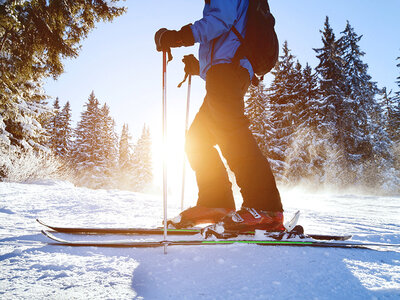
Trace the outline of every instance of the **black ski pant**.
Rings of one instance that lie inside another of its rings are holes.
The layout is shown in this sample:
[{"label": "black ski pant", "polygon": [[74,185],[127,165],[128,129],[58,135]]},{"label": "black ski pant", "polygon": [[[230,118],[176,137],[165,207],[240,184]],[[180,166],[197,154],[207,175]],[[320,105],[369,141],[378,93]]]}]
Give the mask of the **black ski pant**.
[{"label": "black ski pant", "polygon": [[249,128],[249,122],[244,113],[244,96],[250,84],[250,78],[247,70],[237,65],[231,64],[220,64],[211,67],[207,74],[206,83],[206,97],[189,130],[186,139],[186,152],[191,166],[195,172],[199,192],[197,205],[209,207],[235,208],[232,187],[228,177],[227,171],[215,146],[218,145],[224,158],[235,175],[237,183],[240,188],[243,199],[243,206],[253,208],[270,211],[283,211],[279,193],[268,161],[262,154]]}]

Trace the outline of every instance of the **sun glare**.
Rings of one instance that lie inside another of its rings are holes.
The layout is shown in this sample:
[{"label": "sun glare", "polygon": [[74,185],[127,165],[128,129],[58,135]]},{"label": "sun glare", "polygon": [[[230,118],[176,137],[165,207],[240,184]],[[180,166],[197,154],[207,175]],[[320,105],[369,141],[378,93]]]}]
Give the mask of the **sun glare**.
[{"label": "sun glare", "polygon": [[169,116],[167,127],[167,146],[165,151],[163,146],[162,131],[161,126],[155,126],[152,130],[152,139],[153,143],[152,148],[154,183],[157,188],[162,189],[163,165],[163,155],[166,154],[168,175],[167,174],[168,191],[170,202],[168,203],[180,205],[181,200],[183,168],[185,162],[185,207],[194,205],[197,195],[197,187],[195,181],[194,172],[192,171],[184,153],[184,134],[184,121],[181,116]]}]

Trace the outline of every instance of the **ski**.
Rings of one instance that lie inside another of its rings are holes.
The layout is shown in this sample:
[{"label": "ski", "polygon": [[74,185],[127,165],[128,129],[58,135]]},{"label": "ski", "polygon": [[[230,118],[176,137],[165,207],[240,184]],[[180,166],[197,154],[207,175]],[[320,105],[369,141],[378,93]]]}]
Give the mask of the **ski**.
[{"label": "ski", "polygon": [[[76,234],[89,235],[104,235],[108,234],[113,235],[156,235],[163,234],[164,229],[163,227],[153,228],[101,228],[79,227],[59,227],[50,225],[46,223],[39,219],[35,219],[38,223],[52,230],[62,233]],[[169,235],[195,235],[201,233],[202,228],[181,228],[183,229],[168,228],[167,230]],[[300,211],[297,211],[291,219],[284,225],[286,230],[290,233],[297,224],[300,215]],[[240,233],[240,234],[245,235],[254,235],[254,231],[249,231]]]},{"label": "ski", "polygon": [[84,247],[101,247],[124,248],[151,248],[169,246],[199,246],[245,244],[252,244],[264,246],[281,246],[304,247],[342,248],[353,248],[370,249],[370,247],[400,247],[400,244],[367,243],[353,242],[339,242],[317,241],[308,241],[310,240],[302,241],[296,240],[292,241],[262,240],[197,240],[190,241],[188,240],[176,241],[136,241],[132,242],[128,241],[73,241],[61,239],[55,236],[48,231],[42,230],[42,233],[56,243],[49,243],[52,245],[61,246]]},{"label": "ski", "polygon": [[[160,227],[156,228],[109,228],[71,227],[60,227],[49,225],[38,219],[36,219],[37,222],[46,227],[52,230],[62,233],[76,234],[89,235],[108,235],[106,234],[115,235],[156,235],[163,234],[164,228]],[[168,229],[168,234],[173,235],[195,235],[200,233],[201,228],[190,228],[188,229]]]},{"label": "ski", "polygon": [[243,233],[244,232],[226,231],[220,233],[215,225],[211,225],[204,228],[201,233],[203,237],[208,238],[213,237],[219,239],[224,239],[237,238],[243,235],[261,236],[264,238],[277,240],[296,239],[303,239],[310,238],[314,240],[325,241],[344,241],[348,240],[353,236],[349,235],[333,235],[311,234],[304,234],[304,229],[301,225],[297,225],[289,231],[272,232],[260,230],[256,231],[250,231]]},{"label": "ski", "polygon": [[[49,225],[38,219],[36,219],[37,222],[46,227],[56,232],[63,233],[85,235],[162,235],[164,229],[160,227],[161,228],[90,228],[68,227],[58,227]],[[168,235],[172,235],[187,236],[201,234],[204,228],[190,228],[188,229],[168,229]],[[308,237],[318,240],[329,240],[344,241],[350,239],[352,235],[331,235],[311,234],[307,234]],[[225,238],[229,238],[240,235],[249,236],[255,235],[255,231],[240,232],[240,233],[227,231],[225,237]],[[299,212],[298,211],[294,216],[285,226],[287,229],[293,228],[290,231],[294,229],[297,223]],[[265,235],[273,237],[277,235],[277,233],[266,232]],[[216,238],[224,238],[224,236],[220,235]]]}]

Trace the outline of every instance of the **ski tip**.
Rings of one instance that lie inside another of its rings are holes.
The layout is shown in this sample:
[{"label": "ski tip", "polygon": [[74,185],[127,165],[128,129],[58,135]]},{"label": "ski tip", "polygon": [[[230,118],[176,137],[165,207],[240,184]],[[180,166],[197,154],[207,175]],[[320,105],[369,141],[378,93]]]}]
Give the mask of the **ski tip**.
[{"label": "ski tip", "polygon": [[52,236],[50,233],[45,230],[41,230],[41,233],[46,236],[48,237]]},{"label": "ski tip", "polygon": [[44,230],[40,230],[42,231],[40,232],[48,238],[59,243],[66,243],[68,242],[55,236],[48,231]]},{"label": "ski tip", "polygon": [[45,230],[41,230],[41,233],[45,236],[49,238],[50,238],[46,231]]},{"label": "ski tip", "polygon": [[41,225],[45,227],[50,228],[49,225],[48,225],[44,222],[38,218],[36,218],[36,221]]}]

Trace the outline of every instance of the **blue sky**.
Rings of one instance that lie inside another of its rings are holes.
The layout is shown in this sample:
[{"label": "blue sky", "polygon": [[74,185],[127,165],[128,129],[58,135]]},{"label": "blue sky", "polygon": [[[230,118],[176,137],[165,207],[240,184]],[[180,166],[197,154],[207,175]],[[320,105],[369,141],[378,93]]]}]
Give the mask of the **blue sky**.
[{"label": "blue sky", "polygon": [[[155,51],[154,34],[159,28],[178,29],[182,26],[195,21],[202,17],[203,0],[186,0],[164,1],[160,0],[142,1],[127,0],[125,4],[128,8],[127,14],[108,24],[100,23],[83,43],[80,55],[77,59],[65,61],[65,73],[56,81],[48,80],[45,86],[46,93],[53,97],[59,97],[62,104],[70,100],[74,122],[78,121],[84,105],[92,89],[101,103],[108,102],[119,133],[123,123],[128,123],[134,140],[138,138],[144,123],[150,125],[155,147],[159,147],[161,131],[161,97],[162,59],[161,54]],[[326,15],[330,17],[331,24],[337,36],[343,30],[348,19],[359,35],[364,35],[359,45],[366,54],[364,60],[369,66],[369,73],[379,86],[397,90],[395,80],[400,74],[400,70],[396,66],[396,58],[400,56],[400,0],[334,0],[329,1],[313,0],[269,0],[271,9],[276,18],[276,28],[281,45],[286,39],[293,53],[304,66],[307,61],[314,68],[318,62],[312,49],[322,46],[320,30],[322,30]],[[198,47],[173,49],[174,60],[168,65],[168,102],[169,134],[171,142],[179,143],[183,137],[186,93],[186,84],[180,90],[176,86],[184,77],[182,57],[187,54],[197,54]],[[192,91],[191,119],[200,105],[205,93],[203,80],[194,77]]]}]

